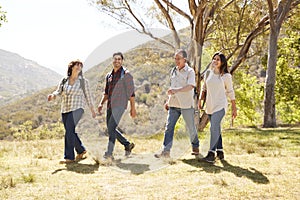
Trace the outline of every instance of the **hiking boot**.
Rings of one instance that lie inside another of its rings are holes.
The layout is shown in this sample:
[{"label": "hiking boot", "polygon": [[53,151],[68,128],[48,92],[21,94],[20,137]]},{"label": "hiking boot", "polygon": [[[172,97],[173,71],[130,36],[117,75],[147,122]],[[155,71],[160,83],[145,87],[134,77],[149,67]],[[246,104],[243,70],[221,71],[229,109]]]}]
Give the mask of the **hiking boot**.
[{"label": "hiking boot", "polygon": [[132,150],[135,146],[135,144],[133,143],[131,143],[125,147],[125,156],[129,156],[130,155]]},{"label": "hiking boot", "polygon": [[210,163],[214,163],[215,161],[215,153],[213,152],[208,152],[207,156],[202,159],[203,160]]},{"label": "hiking boot", "polygon": [[170,152],[168,151],[163,151],[159,154],[158,154],[153,155],[157,158],[170,158]]},{"label": "hiking boot", "polygon": [[192,148],[192,152],[191,155],[193,155],[198,156],[199,154],[199,147],[196,147]]},{"label": "hiking boot", "polygon": [[110,155],[105,152],[105,154],[103,156],[104,159],[109,160],[114,160],[114,159],[113,155]]},{"label": "hiking boot", "polygon": [[76,162],[74,161],[76,160],[65,159],[60,161],[59,160],[59,164],[68,164]]},{"label": "hiking boot", "polygon": [[85,155],[87,152],[85,149],[82,153],[78,154],[77,155],[75,158],[76,161],[82,160],[88,157]]},{"label": "hiking boot", "polygon": [[217,151],[217,158],[221,159],[219,160],[224,160],[224,152],[222,151]]}]

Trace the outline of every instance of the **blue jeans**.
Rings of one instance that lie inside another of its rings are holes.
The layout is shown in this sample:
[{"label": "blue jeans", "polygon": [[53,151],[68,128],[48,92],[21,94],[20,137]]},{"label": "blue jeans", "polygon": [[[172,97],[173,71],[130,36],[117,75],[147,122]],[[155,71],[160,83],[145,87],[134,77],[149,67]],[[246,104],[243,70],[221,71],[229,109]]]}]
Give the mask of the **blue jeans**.
[{"label": "blue jeans", "polygon": [[173,142],[174,130],[176,124],[181,114],[182,114],[184,120],[190,134],[190,140],[193,148],[195,148],[199,147],[198,133],[197,132],[194,121],[194,108],[184,109],[172,107],[170,107],[168,111],[168,114],[166,128],[164,135],[164,141],[163,143],[164,147],[163,151],[170,151]]},{"label": "blue jeans", "polygon": [[216,112],[212,114],[208,115],[210,122],[210,131],[211,135],[210,142],[210,150],[208,150],[213,152],[217,150],[223,150],[222,140],[221,129],[221,122],[225,114],[225,109],[223,109],[221,110]]},{"label": "blue jeans", "polygon": [[105,153],[106,156],[111,156],[113,152],[115,144],[116,139],[125,147],[131,143],[123,136],[121,132],[116,129],[118,125],[125,110],[123,107],[115,107],[117,108],[107,109],[106,121],[108,130],[109,138],[109,140],[107,150]]},{"label": "blue jeans", "polygon": [[74,160],[75,158],[74,151],[74,147],[78,154],[82,153],[85,149],[78,135],[75,131],[76,126],[81,118],[84,112],[85,111],[81,108],[67,113],[62,113],[62,120],[64,125],[65,131],[65,141],[64,154],[64,158],[67,159]]}]

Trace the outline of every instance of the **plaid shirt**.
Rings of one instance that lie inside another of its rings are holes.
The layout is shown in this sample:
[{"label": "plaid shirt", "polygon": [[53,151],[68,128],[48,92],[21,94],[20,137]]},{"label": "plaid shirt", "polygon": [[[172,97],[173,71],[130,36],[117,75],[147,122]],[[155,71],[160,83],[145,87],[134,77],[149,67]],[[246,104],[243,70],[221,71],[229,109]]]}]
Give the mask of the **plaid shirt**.
[{"label": "plaid shirt", "polygon": [[[104,94],[109,96],[108,97],[107,108],[122,107],[127,108],[129,98],[135,96],[134,89],[134,84],[132,75],[126,70],[122,67],[117,71],[115,73],[114,70],[106,76],[106,83],[105,90]],[[123,70],[124,74],[123,78],[121,78],[122,72]]]},{"label": "plaid shirt", "polygon": [[52,93],[57,96],[61,96],[61,113],[67,113],[76,110],[80,108],[84,109],[86,101],[89,107],[93,105],[92,99],[89,87],[88,79],[84,79],[85,84],[83,85],[85,86],[86,98],[85,97],[82,86],[81,87],[80,80],[78,80],[83,78],[80,75],[79,77],[72,86],[70,85],[69,84],[69,78],[68,76],[67,81],[63,84],[63,82],[61,81],[56,91]]}]

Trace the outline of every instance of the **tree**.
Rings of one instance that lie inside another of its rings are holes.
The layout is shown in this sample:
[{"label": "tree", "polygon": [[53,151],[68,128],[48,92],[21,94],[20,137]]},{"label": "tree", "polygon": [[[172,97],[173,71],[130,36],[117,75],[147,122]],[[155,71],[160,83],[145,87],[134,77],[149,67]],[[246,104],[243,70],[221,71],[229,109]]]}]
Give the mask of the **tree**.
[{"label": "tree", "polygon": [[1,27],[3,22],[7,22],[6,16],[6,12],[4,11],[2,11],[2,7],[0,5],[0,27]]},{"label": "tree", "polygon": [[[276,127],[276,123],[275,94],[276,70],[277,58],[277,47],[278,39],[281,27],[285,19],[291,8],[292,0],[283,0],[278,2],[278,7],[275,13],[274,10],[274,5],[272,0],[267,0],[268,4],[269,12],[270,32],[269,35],[268,58],[267,65],[267,76],[265,84],[264,110],[264,118],[263,127],[269,128],[270,127]],[[299,1],[294,1],[294,4],[299,4]]]},{"label": "tree", "polygon": [[[229,0],[225,1],[217,0],[212,1],[206,0],[185,0],[187,1],[156,0],[145,2],[133,0],[115,0],[113,1],[101,0],[94,2],[101,11],[112,17],[122,24],[134,29],[141,33],[145,34],[173,49],[184,47],[188,49],[189,58],[190,62],[196,73],[196,82],[197,94],[199,94],[202,76],[205,69],[202,69],[202,61],[203,51],[205,43],[210,44],[212,40],[220,40],[218,49],[227,51],[228,59],[235,58],[232,62],[231,73],[235,71],[242,62],[246,59],[253,40],[266,31],[269,24],[269,16],[262,7],[264,2],[249,0]],[[172,32],[174,43],[168,41],[154,36],[150,29],[152,24],[158,22]],[[177,21],[181,22],[186,21],[189,32],[189,41],[185,44],[179,33]],[[272,12],[278,13],[277,7]],[[178,6],[178,2],[186,4]],[[206,125],[207,121],[198,129]],[[294,3],[290,8],[296,7]],[[220,26],[225,29],[220,31]],[[229,30],[234,28],[234,32]]]}]

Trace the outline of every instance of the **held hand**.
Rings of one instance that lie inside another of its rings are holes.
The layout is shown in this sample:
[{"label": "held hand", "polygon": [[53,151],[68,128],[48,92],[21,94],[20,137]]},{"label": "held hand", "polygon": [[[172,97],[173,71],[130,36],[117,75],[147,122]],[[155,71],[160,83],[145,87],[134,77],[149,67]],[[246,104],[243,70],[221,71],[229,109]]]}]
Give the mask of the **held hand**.
[{"label": "held hand", "polygon": [[136,116],[136,109],[135,108],[131,108],[130,112],[130,116],[133,118],[137,117]]},{"label": "held hand", "polygon": [[47,98],[48,101],[52,101],[50,100],[55,99],[56,96],[52,94],[49,94]]}]

